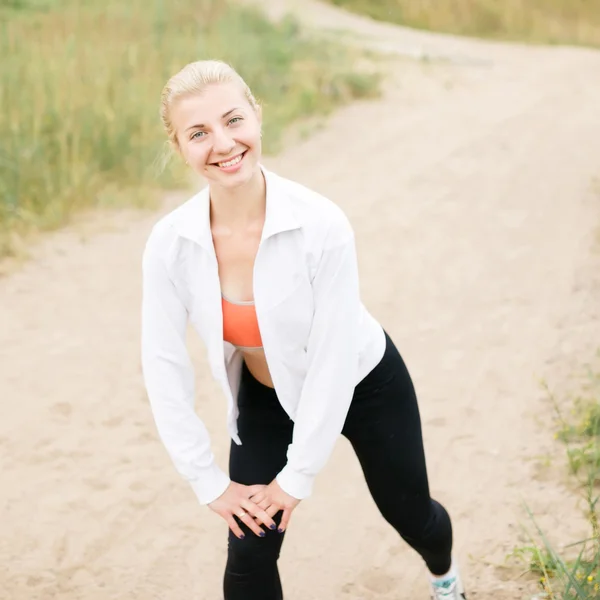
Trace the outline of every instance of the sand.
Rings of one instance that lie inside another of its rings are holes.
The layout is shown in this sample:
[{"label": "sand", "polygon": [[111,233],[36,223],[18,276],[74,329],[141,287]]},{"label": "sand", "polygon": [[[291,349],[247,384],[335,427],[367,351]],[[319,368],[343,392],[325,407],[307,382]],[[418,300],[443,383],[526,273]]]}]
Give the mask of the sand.
[{"label": "sand", "polygon": [[[529,525],[523,505],[525,500],[557,544],[575,541],[585,531],[577,496],[562,470],[563,450],[552,438],[550,407],[539,381],[544,377],[560,390],[567,390],[577,365],[592,357],[600,334],[600,269],[595,247],[600,207],[593,180],[600,174],[600,53],[589,50],[490,43],[412,31],[369,21],[312,1],[270,3],[273,14],[302,5],[301,18],[318,28],[338,27],[390,53],[385,94],[380,100],[356,103],[335,113],[307,139],[264,161],[267,167],[323,192],[345,209],[357,232],[363,301],[393,337],[408,364],[419,395],[432,493],[452,512],[457,550],[471,598],[530,599],[537,584],[504,559],[522,539],[521,524]],[[178,477],[158,439],[143,388],[139,361],[141,252],[152,223],[186,196],[169,196],[160,212],[102,215],[43,238],[32,248],[30,261],[0,279],[0,461],[0,598],[8,600],[214,600],[219,598],[227,538],[225,522],[198,503],[185,482]],[[287,600],[413,600],[428,597],[423,562],[378,515],[349,444],[342,438],[317,481],[314,494],[296,509],[280,562]],[[191,333],[190,346],[197,367],[198,411],[209,427],[220,464],[226,467],[229,443],[225,427],[225,400],[210,376],[201,342]]]}]

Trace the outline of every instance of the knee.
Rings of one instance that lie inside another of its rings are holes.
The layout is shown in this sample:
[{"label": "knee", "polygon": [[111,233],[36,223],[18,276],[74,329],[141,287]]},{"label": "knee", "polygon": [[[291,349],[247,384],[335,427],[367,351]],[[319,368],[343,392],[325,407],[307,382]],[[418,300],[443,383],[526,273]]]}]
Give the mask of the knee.
[{"label": "knee", "polygon": [[406,493],[392,499],[380,508],[385,519],[400,533],[404,536],[411,538],[419,538],[426,534],[427,530],[431,527],[432,523],[436,518],[436,508],[429,495],[413,494],[406,494]]},{"label": "knee", "polygon": [[424,542],[428,540],[434,540],[451,539],[452,535],[452,528],[449,516],[444,507],[431,498],[426,502],[410,502],[403,505],[402,510],[397,511],[395,515],[390,520],[395,527],[402,537],[408,541],[414,541]]},{"label": "knee", "polygon": [[237,572],[245,572],[272,567],[278,561],[283,536],[276,532],[268,532],[264,538],[257,537],[252,533],[248,533],[243,540],[239,539],[230,532],[228,546],[228,569]]}]

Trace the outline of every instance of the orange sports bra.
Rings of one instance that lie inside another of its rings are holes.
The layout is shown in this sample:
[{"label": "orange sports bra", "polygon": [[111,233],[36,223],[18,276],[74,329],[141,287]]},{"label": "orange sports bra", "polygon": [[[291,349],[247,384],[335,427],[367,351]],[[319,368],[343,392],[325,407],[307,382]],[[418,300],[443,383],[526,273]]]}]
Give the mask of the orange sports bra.
[{"label": "orange sports bra", "polygon": [[233,301],[222,295],[223,333],[223,339],[237,347],[243,349],[257,349],[262,348],[262,343],[254,302],[248,301],[244,302],[240,301]]}]

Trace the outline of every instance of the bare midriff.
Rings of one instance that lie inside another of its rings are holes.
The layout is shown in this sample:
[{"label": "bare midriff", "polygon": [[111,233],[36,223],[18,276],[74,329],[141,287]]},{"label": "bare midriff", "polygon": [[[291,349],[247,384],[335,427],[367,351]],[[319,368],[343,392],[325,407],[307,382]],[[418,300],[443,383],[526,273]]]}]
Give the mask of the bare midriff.
[{"label": "bare midriff", "polygon": [[255,379],[265,386],[272,388],[274,387],[265,356],[264,350],[262,348],[249,350],[240,349],[248,369]]}]

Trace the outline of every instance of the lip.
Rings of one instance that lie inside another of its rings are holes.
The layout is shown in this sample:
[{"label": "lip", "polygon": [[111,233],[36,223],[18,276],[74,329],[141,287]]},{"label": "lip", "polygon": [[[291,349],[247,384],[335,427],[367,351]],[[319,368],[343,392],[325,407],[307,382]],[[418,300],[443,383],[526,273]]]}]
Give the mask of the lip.
[{"label": "lip", "polygon": [[[223,172],[232,172],[236,171],[240,168],[243,163],[247,150],[244,151],[226,159],[218,161],[217,163],[212,163],[212,166],[214,166]],[[236,164],[228,167],[220,167],[218,163],[227,162],[235,159],[240,156],[243,158]]]}]

